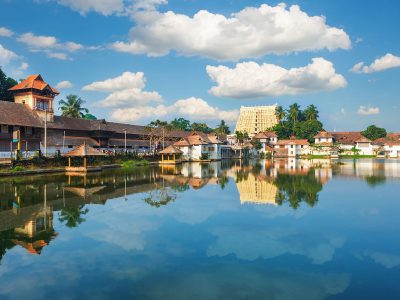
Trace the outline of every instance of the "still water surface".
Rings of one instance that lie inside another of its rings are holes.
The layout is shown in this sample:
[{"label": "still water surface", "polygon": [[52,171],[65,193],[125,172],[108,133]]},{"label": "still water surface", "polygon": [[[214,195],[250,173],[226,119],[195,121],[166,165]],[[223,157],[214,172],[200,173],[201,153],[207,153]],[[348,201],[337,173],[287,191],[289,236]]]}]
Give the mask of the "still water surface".
[{"label": "still water surface", "polygon": [[400,160],[342,160],[332,164],[328,161],[273,161],[264,161],[243,163],[228,161],[209,164],[188,164],[177,167],[145,167],[132,170],[116,170],[82,176],[60,175],[8,178],[0,178],[0,299],[262,299],[400,299]]}]

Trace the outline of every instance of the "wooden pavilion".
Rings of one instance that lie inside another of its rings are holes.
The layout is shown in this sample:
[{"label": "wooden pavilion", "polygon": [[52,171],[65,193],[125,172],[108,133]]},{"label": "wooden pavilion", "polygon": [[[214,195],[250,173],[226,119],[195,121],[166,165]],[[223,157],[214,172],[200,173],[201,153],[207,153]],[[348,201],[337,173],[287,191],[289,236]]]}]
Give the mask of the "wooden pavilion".
[{"label": "wooden pavilion", "polygon": [[182,163],[182,157],[183,151],[182,151],[178,148],[171,145],[158,153],[161,154],[161,161],[158,162],[161,164],[178,164]]},{"label": "wooden pavilion", "polygon": [[[65,154],[66,157],[68,157],[68,167],[66,167],[66,171],[69,172],[80,172],[84,173],[92,171],[100,171],[102,167],[89,167],[87,164],[87,157],[100,156],[105,156],[106,154],[84,143],[84,144],[81,145],[72,150]],[[83,165],[84,166],[80,167],[71,166],[71,159],[74,157],[82,157],[83,159]]]}]

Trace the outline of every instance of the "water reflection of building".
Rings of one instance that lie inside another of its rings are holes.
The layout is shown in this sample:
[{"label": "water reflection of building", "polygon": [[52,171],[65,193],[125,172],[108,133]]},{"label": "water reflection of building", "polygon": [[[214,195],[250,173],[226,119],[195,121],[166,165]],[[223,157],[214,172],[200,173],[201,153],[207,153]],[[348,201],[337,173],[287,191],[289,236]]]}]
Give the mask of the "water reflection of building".
[{"label": "water reflection of building", "polygon": [[276,197],[278,189],[271,179],[264,176],[254,176],[253,174],[249,174],[246,178],[239,181],[236,184],[240,197],[240,202],[243,204],[247,203],[264,204],[276,204]]},{"label": "water reflection of building", "polygon": [[20,246],[26,249],[29,253],[34,254],[40,254],[43,248],[48,245],[53,238],[57,235],[53,228],[53,211],[51,207],[46,207],[36,213],[30,218],[21,226],[15,227],[14,230],[15,236],[11,241],[15,244]]}]

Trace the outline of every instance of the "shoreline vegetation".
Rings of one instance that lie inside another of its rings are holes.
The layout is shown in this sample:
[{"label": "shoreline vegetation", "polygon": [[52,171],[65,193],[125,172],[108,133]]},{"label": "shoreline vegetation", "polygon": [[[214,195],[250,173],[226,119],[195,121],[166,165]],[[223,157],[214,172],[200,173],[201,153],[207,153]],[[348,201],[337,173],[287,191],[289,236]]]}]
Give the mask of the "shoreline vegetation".
[{"label": "shoreline vegetation", "polygon": [[[7,177],[29,175],[34,175],[54,173],[66,173],[65,166],[59,166],[45,165],[41,164],[39,165],[32,165],[26,166],[16,165],[12,167],[9,165],[2,165],[0,168],[0,177]],[[106,164],[101,161],[91,165],[93,167],[101,167],[101,171],[107,169],[130,169],[138,167],[142,167],[152,165],[160,165],[159,160],[150,161],[142,158],[140,159],[133,159],[122,161],[118,163],[110,164]],[[340,155],[338,159],[365,159],[378,158],[377,156],[369,155]],[[320,159],[331,160],[332,158],[328,156],[320,155],[310,155],[308,156],[296,158],[297,159],[311,160],[316,159]],[[265,159],[256,157],[252,159],[260,160]],[[287,158],[278,158],[281,159],[289,159]],[[270,160],[269,158],[266,160]]]}]

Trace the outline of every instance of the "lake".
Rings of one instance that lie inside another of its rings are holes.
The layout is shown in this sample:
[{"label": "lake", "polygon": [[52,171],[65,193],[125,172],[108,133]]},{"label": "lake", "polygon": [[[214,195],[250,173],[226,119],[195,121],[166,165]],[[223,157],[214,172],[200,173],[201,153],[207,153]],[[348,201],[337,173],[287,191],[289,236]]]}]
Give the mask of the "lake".
[{"label": "lake", "polygon": [[142,167],[126,170],[110,170],[85,176],[79,174],[0,178],[0,299],[258,299],[400,299],[400,160],[363,159],[330,161],[324,160],[226,161],[205,164],[195,163],[178,166]]}]

